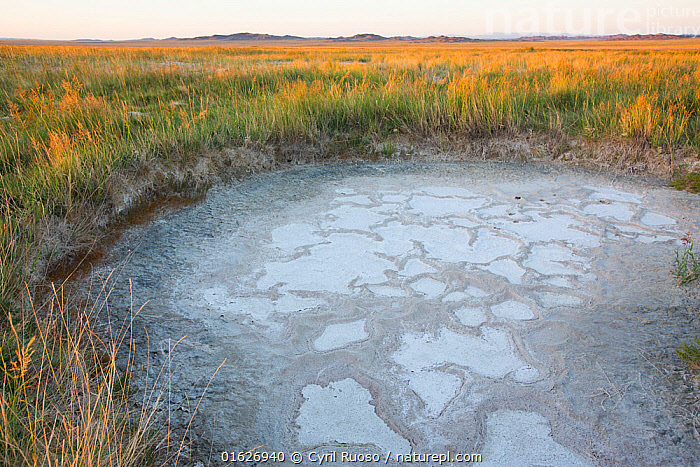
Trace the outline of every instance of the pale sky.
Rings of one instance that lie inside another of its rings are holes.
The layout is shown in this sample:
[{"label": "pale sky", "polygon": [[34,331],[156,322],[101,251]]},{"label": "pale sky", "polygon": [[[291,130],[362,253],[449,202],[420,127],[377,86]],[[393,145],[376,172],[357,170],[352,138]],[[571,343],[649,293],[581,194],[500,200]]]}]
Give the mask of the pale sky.
[{"label": "pale sky", "polygon": [[387,36],[398,35],[428,36],[441,34],[471,36],[498,33],[525,34],[549,33],[588,34],[643,33],[700,34],[700,3],[696,0],[573,0],[556,2],[551,0],[385,0],[323,1],[258,0],[244,1],[210,0],[117,0],[109,2],[101,0],[0,0],[0,37],[47,39],[124,39],[180,37],[247,32],[318,37],[374,33]]}]

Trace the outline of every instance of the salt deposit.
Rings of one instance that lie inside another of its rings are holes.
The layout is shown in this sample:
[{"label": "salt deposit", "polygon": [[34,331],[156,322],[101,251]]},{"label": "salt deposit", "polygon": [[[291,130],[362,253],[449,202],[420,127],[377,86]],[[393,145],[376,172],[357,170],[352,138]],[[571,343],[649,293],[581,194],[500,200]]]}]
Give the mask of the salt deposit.
[{"label": "salt deposit", "polygon": [[[620,177],[507,165],[443,165],[317,167],[257,176],[233,186],[212,188],[206,200],[151,224],[126,232],[108,255],[115,261],[101,266],[102,278],[119,265],[111,309],[120,314],[133,303],[151,300],[137,318],[139,357],[171,369],[171,399],[186,407],[183,397],[196,398],[221,362],[226,360],[207,390],[188,433],[209,450],[248,450],[264,444],[266,451],[308,452],[481,452],[485,465],[700,465],[700,450],[675,395],[684,393],[670,376],[678,363],[674,348],[699,331],[693,316],[684,313],[698,304],[676,286],[670,264],[684,231],[698,228],[699,198]],[[172,428],[189,426],[188,414],[171,409]],[[167,362],[167,349],[183,335],[171,363]],[[133,374],[136,387],[147,377]]]}]

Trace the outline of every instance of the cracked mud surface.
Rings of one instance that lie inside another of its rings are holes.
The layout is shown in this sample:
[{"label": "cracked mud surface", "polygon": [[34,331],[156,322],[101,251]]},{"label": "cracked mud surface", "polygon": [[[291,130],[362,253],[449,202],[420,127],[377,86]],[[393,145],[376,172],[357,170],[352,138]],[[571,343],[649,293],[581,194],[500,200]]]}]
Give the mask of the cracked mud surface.
[{"label": "cracked mud surface", "polygon": [[100,266],[103,273],[119,266],[111,313],[123,314],[129,303],[127,278],[132,278],[135,304],[149,300],[135,327],[149,330],[137,338],[153,369],[162,364],[175,341],[187,334],[175,352],[171,380],[174,423],[186,423],[192,408],[216,368],[226,359],[203,399],[190,433],[214,448],[241,452],[264,444],[263,451],[433,452],[482,453],[485,465],[694,465],[700,463],[700,448],[677,395],[683,386],[661,369],[679,364],[673,350],[698,329],[696,297],[676,287],[671,271],[674,253],[685,230],[697,231],[700,205],[698,197],[645,183],[570,170],[502,165],[413,164],[304,168],[257,176],[239,185],[213,188],[205,201],[126,233],[112,251],[113,261]]}]

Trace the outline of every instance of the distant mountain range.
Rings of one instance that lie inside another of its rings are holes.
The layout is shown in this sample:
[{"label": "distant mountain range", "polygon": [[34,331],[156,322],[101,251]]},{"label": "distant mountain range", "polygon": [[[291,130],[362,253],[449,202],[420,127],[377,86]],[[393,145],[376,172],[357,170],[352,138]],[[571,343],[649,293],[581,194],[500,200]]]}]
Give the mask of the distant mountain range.
[{"label": "distant mountain range", "polygon": [[209,40],[222,41],[271,41],[294,40],[304,40],[307,39],[299,36],[286,35],[280,36],[267,34],[245,33],[235,33],[237,34],[223,35],[199,36],[192,38],[178,38],[174,37],[165,40],[174,40],[197,41]]},{"label": "distant mountain range", "polygon": [[290,42],[337,43],[394,43],[398,42],[409,43],[454,43],[497,42],[501,41],[516,42],[576,41],[584,40],[595,41],[619,41],[664,40],[699,38],[699,35],[640,34],[632,35],[621,34],[597,36],[583,35],[552,35],[548,34],[538,35],[523,35],[497,33],[472,37],[467,37],[455,35],[445,35],[424,37],[408,36],[394,36],[388,37],[369,33],[357,34],[352,36],[326,37],[305,37],[290,35],[277,35],[243,32],[226,35],[219,34],[186,38],[171,37],[166,39],[143,38],[132,40],[115,40],[81,39],[70,41],[54,41],[23,39],[0,38],[1,41],[45,42],[102,43],[147,42],[162,43],[167,42],[195,43],[200,42],[209,44],[216,43],[255,43]]},{"label": "distant mountain range", "polygon": [[387,37],[375,34],[365,33],[346,37],[342,36],[336,37],[310,37],[312,38],[288,35],[281,36],[268,34],[246,33],[235,33],[237,34],[223,35],[199,36],[191,38],[179,38],[173,37],[164,40],[193,41],[222,41],[227,42],[250,41],[318,41],[322,41],[334,43],[353,42],[380,42],[384,41],[437,42],[476,42],[478,39],[454,36],[433,36],[427,37],[399,36]]},{"label": "distant mountain range", "polygon": [[531,42],[554,41],[579,40],[619,41],[626,40],[624,41],[653,40],[662,40],[685,39],[695,38],[700,36],[688,35],[651,34],[642,35],[642,34],[629,35],[623,34],[615,34],[617,35],[593,36],[577,36],[557,35],[535,36],[529,36],[512,39],[512,41]]},{"label": "distant mountain range", "polygon": [[558,41],[591,40],[661,40],[694,38],[700,36],[686,35],[652,34],[643,35],[639,34],[633,35],[620,34],[599,36],[571,35],[531,35],[527,36],[501,35],[496,34],[488,36],[467,37],[459,36],[449,36],[445,35],[424,37],[406,36],[394,36],[388,37],[369,33],[357,34],[352,36],[326,37],[305,37],[289,35],[280,36],[276,35],[251,33],[245,32],[227,35],[198,36],[191,38],[178,38],[174,37],[164,40],[191,41],[252,42],[281,41],[320,41],[332,43],[375,42],[402,42],[425,43],[457,43],[491,41],[508,41],[531,42]]}]

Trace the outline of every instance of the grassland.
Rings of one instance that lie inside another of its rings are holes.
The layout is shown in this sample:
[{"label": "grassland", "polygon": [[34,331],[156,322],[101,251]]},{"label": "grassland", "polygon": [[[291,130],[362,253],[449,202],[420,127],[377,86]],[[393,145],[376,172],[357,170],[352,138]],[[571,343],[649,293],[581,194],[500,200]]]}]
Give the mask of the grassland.
[{"label": "grassland", "polygon": [[[36,316],[26,297],[34,295],[45,310],[57,310],[61,294],[46,286],[48,277],[64,280],[68,267],[103,240],[110,230],[157,197],[201,192],[219,174],[310,159],[374,156],[395,158],[400,149],[427,140],[439,146],[500,138],[550,138],[558,142],[548,158],[569,159],[572,147],[595,160],[595,148],[606,148],[608,159],[625,159],[624,167],[662,167],[666,175],[682,168],[700,149],[700,42],[687,40],[677,44],[547,44],[541,48],[518,45],[424,46],[420,47],[146,48],[0,46],[0,291],[3,385],[0,418],[3,428],[0,458],[11,465],[56,465],[139,464],[147,451],[134,449],[116,460],[114,444],[100,445],[101,433],[120,427],[119,446],[143,441],[143,431],[121,420],[111,389],[106,399],[86,401],[85,411],[102,410],[103,424],[80,425],[80,419],[65,418],[73,383],[66,385],[66,374],[110,389],[119,378],[113,364],[116,347],[85,346],[71,336],[92,337],[91,332],[47,311]],[[67,437],[71,449],[56,443],[63,427],[82,426],[88,437]],[[41,382],[55,361],[68,365],[62,377],[52,376],[51,384]],[[76,358],[56,357],[51,350],[68,341]],[[72,454],[87,451],[91,455],[72,463]],[[55,344],[40,338],[53,328]],[[88,323],[93,314],[76,311]],[[109,364],[84,364],[92,358]]]}]

